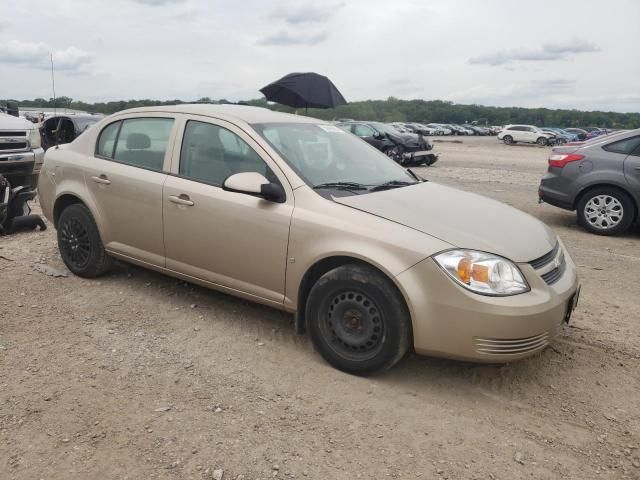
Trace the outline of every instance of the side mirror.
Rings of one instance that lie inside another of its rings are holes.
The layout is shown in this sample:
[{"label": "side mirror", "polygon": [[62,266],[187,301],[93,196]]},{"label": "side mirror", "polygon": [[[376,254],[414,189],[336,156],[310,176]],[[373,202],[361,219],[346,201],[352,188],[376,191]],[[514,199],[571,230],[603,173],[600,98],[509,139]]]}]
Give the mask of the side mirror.
[{"label": "side mirror", "polygon": [[380,132],[375,132],[373,136],[374,139],[380,140],[385,138],[385,134],[384,134]]},{"label": "side mirror", "polygon": [[286,197],[283,188],[278,184],[269,182],[264,176],[256,172],[242,172],[229,176],[223,183],[223,190],[228,191],[262,197],[266,200],[273,201],[279,203],[284,202]]}]

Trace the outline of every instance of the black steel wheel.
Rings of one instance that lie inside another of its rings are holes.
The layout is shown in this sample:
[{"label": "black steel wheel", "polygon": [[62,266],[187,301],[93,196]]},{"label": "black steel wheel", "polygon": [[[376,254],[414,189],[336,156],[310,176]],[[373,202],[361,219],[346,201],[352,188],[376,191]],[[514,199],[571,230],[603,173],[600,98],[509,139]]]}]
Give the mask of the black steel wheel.
[{"label": "black steel wheel", "polygon": [[403,298],[393,283],[378,271],[366,265],[348,264],[336,268],[324,274],[312,288],[307,299],[306,312],[307,326],[314,345],[321,355],[333,366],[349,373],[365,375],[390,368],[404,355],[409,347],[411,330],[409,313]]},{"label": "black steel wheel", "polygon": [[75,269],[81,269],[85,268],[89,261],[91,252],[91,245],[87,229],[83,223],[76,217],[69,217],[59,226],[60,250],[63,258],[73,265]]},{"label": "black steel wheel", "polygon": [[334,297],[322,303],[325,308],[326,319],[320,326],[324,340],[339,354],[347,358],[351,358],[355,360],[366,360],[375,356],[381,348],[385,332],[385,323],[380,310],[373,300],[361,291],[347,289],[341,292],[337,292]]},{"label": "black steel wheel", "polygon": [[70,271],[78,276],[92,278],[100,275],[110,268],[112,261],[105,251],[94,218],[86,206],[82,204],[73,204],[62,211],[57,223],[57,234],[59,251],[65,264]]}]

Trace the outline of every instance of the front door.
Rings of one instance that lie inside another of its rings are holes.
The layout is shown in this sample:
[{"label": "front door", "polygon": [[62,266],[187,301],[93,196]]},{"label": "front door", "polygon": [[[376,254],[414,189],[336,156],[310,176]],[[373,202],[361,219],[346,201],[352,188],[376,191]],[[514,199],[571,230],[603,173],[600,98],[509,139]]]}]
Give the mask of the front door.
[{"label": "front door", "polygon": [[[264,159],[256,152],[262,150],[247,134],[230,123],[205,119],[201,121],[187,120],[181,142],[176,144],[171,176],[165,182],[163,195],[164,215],[164,236],[167,268],[200,279],[276,302],[284,301],[286,261],[290,221],[293,210],[293,194],[284,176],[271,161],[263,151]],[[221,188],[225,179],[232,174],[254,170],[272,181],[280,183],[288,194],[285,203],[276,203],[245,194],[226,191]]]},{"label": "front door", "polygon": [[164,251],[162,225],[162,188],[167,177],[165,166],[169,164],[166,152],[173,134],[174,118],[145,117],[141,118],[129,118],[109,124],[100,132],[94,154],[83,167],[86,184],[95,206],[103,241],[107,250],[155,265],[164,266]]}]

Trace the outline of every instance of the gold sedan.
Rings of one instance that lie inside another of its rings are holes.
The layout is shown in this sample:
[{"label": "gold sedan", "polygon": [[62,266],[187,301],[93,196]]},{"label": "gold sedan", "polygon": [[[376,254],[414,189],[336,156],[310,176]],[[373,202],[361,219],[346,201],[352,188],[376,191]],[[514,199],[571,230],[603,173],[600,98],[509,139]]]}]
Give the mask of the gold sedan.
[{"label": "gold sedan", "polygon": [[498,202],[420,179],[357,137],[323,121],[253,107],[230,105],[182,105],[127,110],[106,118],[71,143],[47,150],[39,181],[39,195],[44,214],[57,228],[59,249],[66,266],[77,275],[93,278],[107,271],[114,258],[140,265],[195,283],[292,312],[299,331],[308,331],[318,352],[335,367],[351,373],[366,374],[391,367],[412,347],[421,354],[486,362],[503,362],[526,357],[546,347],[577,303],[579,289],[575,266],[562,243],[548,227],[526,214]]}]

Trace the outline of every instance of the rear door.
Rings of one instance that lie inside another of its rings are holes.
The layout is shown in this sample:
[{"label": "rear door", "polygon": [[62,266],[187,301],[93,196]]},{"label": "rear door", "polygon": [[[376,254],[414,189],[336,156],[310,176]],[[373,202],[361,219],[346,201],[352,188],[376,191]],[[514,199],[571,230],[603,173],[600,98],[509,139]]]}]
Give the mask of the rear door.
[{"label": "rear door", "polygon": [[143,117],[126,117],[108,124],[99,133],[93,158],[84,167],[85,182],[96,206],[104,244],[107,249],[154,265],[164,266],[164,258],[162,202],[162,189],[167,176],[172,144],[175,135],[174,128],[175,118],[171,115],[148,114]]}]

